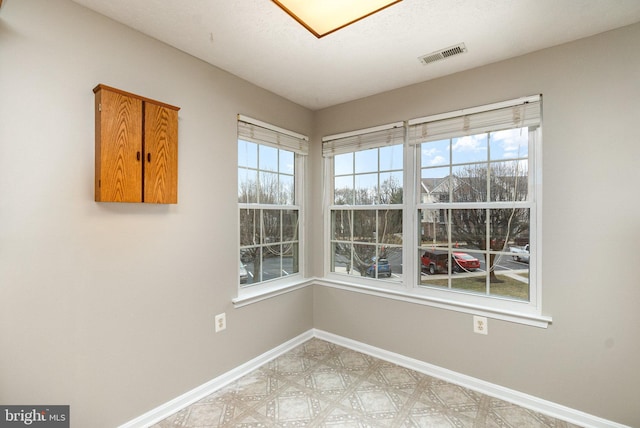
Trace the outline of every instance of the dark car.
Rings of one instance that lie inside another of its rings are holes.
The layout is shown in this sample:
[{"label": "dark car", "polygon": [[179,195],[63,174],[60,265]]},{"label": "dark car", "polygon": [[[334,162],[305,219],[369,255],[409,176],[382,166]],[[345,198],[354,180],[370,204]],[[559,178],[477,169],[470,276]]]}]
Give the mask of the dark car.
[{"label": "dark car", "polygon": [[449,255],[447,251],[439,250],[426,250],[421,257],[422,269],[426,271],[430,274],[443,273],[448,273],[448,265]]},{"label": "dark car", "polygon": [[376,277],[376,270],[378,278],[387,277],[391,277],[391,267],[387,259],[383,258],[377,259],[374,257],[372,260],[372,264],[367,268],[366,272],[366,276],[372,277]]},{"label": "dark car", "polygon": [[452,259],[454,263],[452,265],[453,270],[457,272],[465,272],[474,271],[480,267],[480,263],[478,259],[466,253],[460,252],[452,252],[453,256]]}]

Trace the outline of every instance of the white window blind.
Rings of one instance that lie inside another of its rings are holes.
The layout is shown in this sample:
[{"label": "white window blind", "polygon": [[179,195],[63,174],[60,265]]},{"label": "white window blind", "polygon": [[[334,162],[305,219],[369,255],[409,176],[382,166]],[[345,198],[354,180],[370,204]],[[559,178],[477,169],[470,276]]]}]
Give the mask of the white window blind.
[{"label": "white window blind", "polygon": [[341,134],[329,136],[323,138],[323,156],[327,157],[346,153],[392,145],[403,144],[404,140],[404,129],[402,121],[392,124]]},{"label": "white window blind", "polygon": [[242,115],[238,115],[238,138],[243,140],[260,144],[264,144],[278,148],[289,150],[301,155],[308,155],[308,137],[303,135],[256,120]]},{"label": "white window blind", "polygon": [[513,128],[519,128],[539,125],[541,120],[540,95],[520,99],[481,108],[485,111],[473,111],[476,109],[470,109],[417,119],[409,120],[409,144],[419,144],[423,142],[433,141]]}]

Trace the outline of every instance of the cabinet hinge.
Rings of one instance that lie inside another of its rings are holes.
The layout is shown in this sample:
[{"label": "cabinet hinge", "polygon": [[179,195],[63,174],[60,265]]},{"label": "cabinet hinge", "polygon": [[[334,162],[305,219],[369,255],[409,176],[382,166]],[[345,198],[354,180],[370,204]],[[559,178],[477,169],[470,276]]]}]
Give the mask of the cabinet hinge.
[{"label": "cabinet hinge", "polygon": [[98,111],[101,112],[101,104],[102,103],[98,104]]},{"label": "cabinet hinge", "polygon": [[98,180],[98,188],[101,188],[101,180]]}]

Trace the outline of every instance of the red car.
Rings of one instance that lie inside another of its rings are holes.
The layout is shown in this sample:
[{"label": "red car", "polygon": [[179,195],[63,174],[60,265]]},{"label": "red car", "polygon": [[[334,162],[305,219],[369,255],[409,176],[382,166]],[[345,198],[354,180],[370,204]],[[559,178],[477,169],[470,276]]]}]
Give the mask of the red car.
[{"label": "red car", "polygon": [[478,259],[466,253],[460,252],[452,252],[453,256],[452,258],[454,262],[452,266],[454,271],[459,272],[474,271],[480,267],[480,263]]}]

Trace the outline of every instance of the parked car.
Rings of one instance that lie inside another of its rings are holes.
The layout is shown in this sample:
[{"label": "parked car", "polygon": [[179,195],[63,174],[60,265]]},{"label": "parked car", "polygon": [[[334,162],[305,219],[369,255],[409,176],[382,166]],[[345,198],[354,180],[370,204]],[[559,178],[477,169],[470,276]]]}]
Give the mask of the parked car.
[{"label": "parked car", "polygon": [[375,256],[372,260],[372,264],[367,268],[366,272],[366,276],[372,277],[376,277],[376,269],[378,278],[387,277],[391,277],[391,267],[387,259],[383,258],[377,259]]},{"label": "parked car", "polygon": [[239,275],[240,283],[243,284],[247,283],[248,277],[248,273],[245,266],[241,261],[240,263],[240,268]]},{"label": "parked car", "polygon": [[448,273],[448,262],[449,256],[447,251],[439,250],[426,250],[421,257],[422,269],[426,271],[430,274],[443,273]]},{"label": "parked car", "polygon": [[478,259],[466,253],[460,252],[452,252],[452,260],[453,262],[452,267],[455,272],[463,272],[474,271],[480,267],[480,263]]},{"label": "parked car", "polygon": [[526,244],[526,245],[522,247],[514,246],[510,247],[510,252],[515,254],[511,257],[516,261],[529,263],[530,255],[530,249],[529,244]]}]

